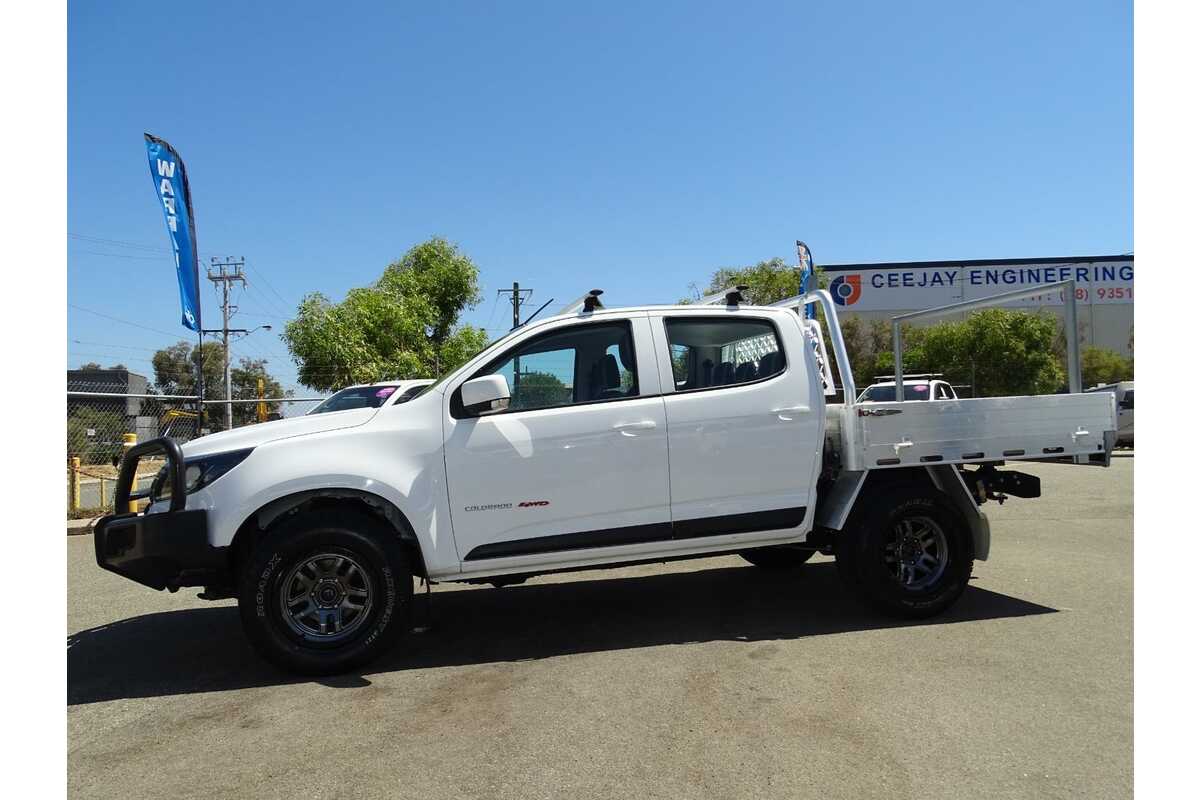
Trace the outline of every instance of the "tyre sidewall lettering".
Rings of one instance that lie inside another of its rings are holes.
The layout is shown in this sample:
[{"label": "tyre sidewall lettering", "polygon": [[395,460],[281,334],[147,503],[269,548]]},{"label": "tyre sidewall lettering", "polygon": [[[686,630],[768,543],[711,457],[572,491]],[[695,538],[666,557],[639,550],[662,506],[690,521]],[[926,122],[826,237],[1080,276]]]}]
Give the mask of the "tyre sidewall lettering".
[{"label": "tyre sidewall lettering", "polygon": [[256,615],[261,618],[266,618],[267,614],[265,603],[265,599],[267,595],[267,588],[274,570],[282,560],[282,556],[277,551],[268,562],[260,574],[255,597]]},{"label": "tyre sidewall lettering", "polygon": [[383,567],[382,572],[384,583],[385,601],[377,623],[368,635],[363,641],[363,645],[370,645],[387,627],[394,609],[396,598],[395,581],[390,567]]}]

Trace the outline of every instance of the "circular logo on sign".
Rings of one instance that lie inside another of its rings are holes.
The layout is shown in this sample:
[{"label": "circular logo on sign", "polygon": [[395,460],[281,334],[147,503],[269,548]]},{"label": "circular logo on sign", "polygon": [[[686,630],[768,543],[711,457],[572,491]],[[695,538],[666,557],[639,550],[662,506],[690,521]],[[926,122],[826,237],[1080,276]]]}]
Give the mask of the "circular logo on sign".
[{"label": "circular logo on sign", "polygon": [[841,306],[853,305],[861,298],[861,276],[857,274],[839,276],[830,283],[830,292],[835,302]]}]

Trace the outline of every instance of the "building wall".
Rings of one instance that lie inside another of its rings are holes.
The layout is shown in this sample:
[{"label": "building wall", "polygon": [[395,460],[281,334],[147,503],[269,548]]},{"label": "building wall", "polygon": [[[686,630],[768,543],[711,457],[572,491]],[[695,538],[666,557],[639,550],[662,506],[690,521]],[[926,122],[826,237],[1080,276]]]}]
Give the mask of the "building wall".
[{"label": "building wall", "polygon": [[[67,390],[111,393],[118,394],[147,394],[148,380],[145,376],[122,369],[67,370]],[[116,410],[112,399],[85,397],[68,397],[68,415],[77,407],[87,406],[102,410]],[[139,415],[143,400],[128,397],[125,401],[124,415],[131,417]]]},{"label": "building wall", "polygon": [[[824,266],[841,316],[890,321],[893,316],[989,296],[1066,279],[1075,279],[1080,342],[1130,355],[1134,321],[1133,292],[1133,255],[1060,258],[857,264]],[[1055,291],[1037,298],[1009,303],[1005,307],[1050,314],[1062,321],[1065,312],[1062,297]],[[965,319],[962,313],[920,320],[913,324],[929,325],[950,319]]]}]

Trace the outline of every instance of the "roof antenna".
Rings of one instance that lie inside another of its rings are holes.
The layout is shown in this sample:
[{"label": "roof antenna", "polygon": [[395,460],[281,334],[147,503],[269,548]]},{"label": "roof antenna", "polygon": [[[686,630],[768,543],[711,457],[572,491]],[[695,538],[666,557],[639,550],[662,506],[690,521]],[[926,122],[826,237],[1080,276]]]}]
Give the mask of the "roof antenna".
[{"label": "roof antenna", "polygon": [[725,294],[726,305],[731,306],[738,306],[745,301],[743,293],[749,289],[749,285],[738,285]]},{"label": "roof antenna", "polygon": [[527,324],[551,303],[555,300],[552,298],[549,300],[540,307],[526,318],[518,327],[523,326]]}]

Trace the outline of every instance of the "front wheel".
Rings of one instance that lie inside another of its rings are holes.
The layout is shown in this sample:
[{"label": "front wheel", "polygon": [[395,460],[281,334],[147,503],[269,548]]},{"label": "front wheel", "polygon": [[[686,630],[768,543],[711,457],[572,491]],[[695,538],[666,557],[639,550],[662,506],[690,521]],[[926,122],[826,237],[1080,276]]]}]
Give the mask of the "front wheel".
[{"label": "front wheel", "polygon": [[242,573],[239,588],[239,609],[245,633],[261,655],[284,670],[305,674],[334,674],[361,666],[388,650],[404,632],[412,593],[412,579],[407,557],[395,533],[367,515],[326,511],[301,514],[269,533],[257,546]]},{"label": "front wheel", "polygon": [[860,597],[876,608],[890,615],[905,618],[925,618],[941,613],[956,601],[966,588],[973,568],[974,549],[970,526],[945,495],[931,488],[910,487],[891,491],[875,501],[837,536],[836,555],[839,571]]}]

